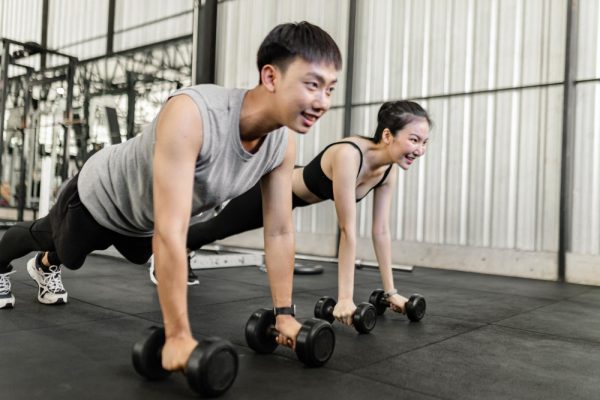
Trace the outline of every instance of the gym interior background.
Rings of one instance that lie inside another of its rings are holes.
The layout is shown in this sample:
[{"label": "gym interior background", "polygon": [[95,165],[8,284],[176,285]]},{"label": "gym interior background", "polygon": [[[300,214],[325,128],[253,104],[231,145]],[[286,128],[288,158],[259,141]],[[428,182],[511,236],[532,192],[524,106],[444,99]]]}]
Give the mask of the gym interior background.
[{"label": "gym interior background", "polygon": [[[181,86],[208,81],[230,87],[252,87],[256,84],[255,51],[267,31],[279,22],[307,20],[325,28],[343,49],[344,65],[331,110],[308,135],[299,139],[297,163],[309,161],[323,145],[349,134],[371,135],[380,103],[392,99],[414,99],[429,110],[435,123],[428,155],[407,173],[401,173],[393,207],[393,257],[395,263],[600,285],[600,117],[600,4],[594,0],[243,0],[195,2],[191,0],[1,0],[0,5],[3,86],[0,95],[0,136],[3,216],[6,220],[29,219],[47,210],[63,178],[73,175],[95,149],[133,137],[149,122],[168,93]],[[298,253],[336,256],[337,226],[333,207],[328,203],[295,211]],[[358,258],[375,259],[369,239],[371,200],[360,202]],[[245,234],[224,241],[228,244],[260,249],[262,235]]]},{"label": "gym interior background", "polygon": [[[369,335],[361,335],[335,323],[336,353],[323,368],[304,368],[287,348],[264,358],[248,348],[243,327],[252,311],[272,304],[265,274],[255,267],[197,270],[201,285],[189,289],[190,321],[195,337],[216,335],[232,342],[240,356],[240,372],[224,399],[388,398],[433,399],[596,399],[600,390],[600,317],[600,89],[600,1],[591,0],[0,0],[0,226],[40,217],[50,208],[63,181],[77,172],[85,160],[98,149],[134,137],[149,123],[170,92],[181,86],[213,82],[224,86],[250,88],[258,83],[254,57],[261,39],[279,22],[308,20],[326,29],[339,44],[345,59],[331,109],[306,136],[299,137],[297,164],[305,164],[326,144],[350,134],[371,135],[379,106],[386,100],[413,99],[428,109],[435,123],[427,155],[400,177],[392,212],[393,262],[416,267],[412,273],[395,270],[396,286],[405,296],[418,291],[427,297],[427,318],[412,324],[402,315],[386,312]],[[154,286],[145,270],[117,258],[90,257],[79,271],[63,270],[70,303],[52,308],[37,303],[35,283],[26,275],[24,259],[16,260],[12,284],[17,306],[0,314],[0,399],[156,399],[193,397],[180,377],[157,383],[141,379],[131,366],[131,347],[149,325],[163,322]],[[295,210],[298,254],[337,256],[337,225],[332,203]],[[294,276],[294,297],[300,321],[310,317],[319,296],[337,294],[337,264],[328,263],[322,274]],[[371,198],[359,203],[358,259],[374,260],[370,238]],[[376,269],[356,269],[355,302],[365,301],[381,281]],[[224,240],[223,244],[261,250],[263,235],[252,232]]]}]

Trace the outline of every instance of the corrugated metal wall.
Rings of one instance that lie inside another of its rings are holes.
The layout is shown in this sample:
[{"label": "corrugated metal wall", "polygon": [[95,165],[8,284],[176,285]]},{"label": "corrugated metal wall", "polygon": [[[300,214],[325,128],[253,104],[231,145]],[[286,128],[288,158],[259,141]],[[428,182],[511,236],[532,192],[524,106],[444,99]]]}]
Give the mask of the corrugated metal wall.
[{"label": "corrugated metal wall", "polygon": [[579,18],[576,99],[576,116],[575,129],[573,133],[575,142],[573,159],[574,165],[573,171],[572,239],[571,251],[568,255],[567,278],[572,281],[587,283],[600,284],[600,212],[600,26],[600,2],[593,0],[582,0],[579,5],[580,9]]},{"label": "corrugated metal wall", "polygon": [[[117,0],[115,4],[114,52],[152,43],[158,42],[192,33],[193,0]],[[109,0],[49,0],[48,21],[48,47],[58,51],[84,59],[100,56],[106,53]],[[0,36],[23,42],[28,41],[41,42],[42,11],[43,0],[1,0],[0,5]],[[47,64],[64,63],[64,59],[50,58]]]},{"label": "corrugated metal wall", "polygon": [[[365,134],[374,130],[378,108],[383,100],[413,98],[428,108],[435,123],[427,156],[408,172],[399,174],[393,229],[398,244],[409,242],[439,246],[427,246],[427,251],[447,252],[456,250],[445,245],[474,248],[481,254],[481,266],[467,268],[485,269],[485,248],[515,250],[514,257],[521,251],[554,252],[558,250],[558,234],[562,88],[564,59],[566,1],[484,0],[414,0],[398,1],[363,0],[358,2],[359,35],[355,56],[353,132]],[[398,261],[452,267],[439,257],[412,250],[410,254],[397,254]],[[367,238],[370,232],[371,205],[369,201],[360,206],[361,235]],[[372,256],[370,245],[365,241],[361,255]],[[548,265],[540,265],[546,278],[553,273]],[[510,267],[509,274],[522,272]]]},{"label": "corrugated metal wall", "polygon": [[[557,276],[561,160],[565,151],[562,142],[563,93],[568,0],[357,0],[354,58],[346,61],[354,66],[351,133],[369,135],[374,131],[378,107],[386,100],[410,98],[428,108],[435,123],[427,155],[408,171],[399,174],[397,195],[393,205],[394,262],[552,279]],[[600,260],[600,30],[600,3],[596,0],[579,0],[577,29],[578,49],[576,91],[573,166],[571,226],[572,240],[567,260],[567,279],[574,281],[598,283],[596,266]],[[307,20],[326,28],[346,55],[350,0],[227,0],[219,2],[217,49],[217,81],[222,85],[252,88],[256,83],[255,51],[268,31],[279,22]],[[116,0],[114,51],[192,33],[192,0],[158,1]],[[108,0],[51,0],[49,14],[49,46],[85,58],[105,53]],[[336,218],[331,202],[296,211],[299,251],[335,255]],[[0,35],[21,41],[40,41],[42,0],[1,0],[0,5]],[[343,137],[345,73],[343,69],[334,100],[334,107],[308,135],[298,138],[298,164],[305,164],[326,144]],[[370,258],[371,198],[360,204],[358,257]]]},{"label": "corrugated metal wall", "polygon": [[42,0],[2,0],[0,3],[0,37],[7,38],[22,42],[33,41],[39,42],[41,35],[42,5]]},{"label": "corrugated metal wall", "polygon": [[[558,248],[559,193],[566,2],[562,0],[486,0],[358,0],[357,11],[351,134],[370,135],[374,131],[378,107],[386,100],[412,98],[428,108],[435,123],[427,156],[408,172],[399,174],[397,195],[394,201],[391,225],[395,241],[394,261],[409,263],[548,278],[556,277],[556,252]],[[228,45],[220,45],[220,83],[250,87],[255,84],[254,52],[268,28],[281,21],[307,18],[329,30],[345,52],[345,32],[342,18],[336,18],[333,27],[306,14],[313,11],[325,16],[320,2],[312,6],[303,3],[302,12],[280,5],[291,13],[278,20],[279,11],[273,2],[250,3],[242,0],[221,3],[220,37]],[[330,131],[332,114],[301,140],[298,163],[305,163],[325,144],[342,137],[342,111],[334,111],[337,131]],[[298,230],[319,236],[334,236],[335,212],[330,203],[297,212]],[[357,257],[373,258],[370,239],[372,201],[370,197],[360,204],[358,213],[360,241]],[[263,13],[264,29],[250,35],[247,20],[254,20],[254,9]],[[510,267],[489,264],[492,257],[512,263]],[[467,265],[461,265],[465,250],[475,254]],[[331,242],[319,252],[332,253]],[[299,248],[305,247],[300,235]],[[350,4],[346,1],[331,7]]]},{"label": "corrugated metal wall", "polygon": [[116,51],[158,42],[192,33],[193,5],[193,0],[117,0],[115,16],[115,28],[114,51]]}]

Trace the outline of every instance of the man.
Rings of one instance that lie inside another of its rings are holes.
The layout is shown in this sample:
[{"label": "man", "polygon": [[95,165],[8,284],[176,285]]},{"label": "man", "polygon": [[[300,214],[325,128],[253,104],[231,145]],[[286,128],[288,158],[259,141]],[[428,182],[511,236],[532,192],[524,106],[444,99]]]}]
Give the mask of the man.
[{"label": "man", "polygon": [[340,50],[328,34],[313,24],[304,23],[278,25],[266,37],[258,51],[259,84],[251,90],[226,89],[213,85],[200,85],[178,91],[168,100],[157,117],[144,133],[124,143],[102,149],[88,160],[79,174],[67,184],[48,216],[32,223],[20,224],[8,230],[0,242],[0,307],[14,305],[14,298],[10,292],[11,261],[35,250],[46,251],[29,260],[27,269],[39,286],[38,298],[66,302],[67,297],[60,278],[60,264],[72,269],[80,268],[89,252],[113,245],[130,262],[145,264],[153,251],[166,337],[162,355],[163,367],[168,370],[182,370],[197,343],[191,334],[187,310],[187,268],[186,239],[190,216],[212,208],[245,192],[260,179],[263,193],[266,259],[274,307],[278,308],[276,327],[280,333],[277,342],[293,347],[300,325],[291,315],[294,242],[291,208],[291,177],[295,155],[294,131],[303,134],[328,110],[341,62]]}]

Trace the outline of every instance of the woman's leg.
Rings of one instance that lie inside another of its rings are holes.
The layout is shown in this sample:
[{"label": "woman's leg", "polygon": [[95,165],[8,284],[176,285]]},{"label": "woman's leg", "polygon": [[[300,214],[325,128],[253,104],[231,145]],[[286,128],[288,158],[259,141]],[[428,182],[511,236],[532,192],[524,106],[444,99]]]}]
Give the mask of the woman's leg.
[{"label": "woman's leg", "polygon": [[187,247],[191,250],[196,250],[209,243],[237,234],[262,227],[263,226],[262,203],[262,197],[259,182],[254,187],[238,197],[233,199],[223,208],[219,214],[210,220],[198,223],[190,226],[188,232]]}]

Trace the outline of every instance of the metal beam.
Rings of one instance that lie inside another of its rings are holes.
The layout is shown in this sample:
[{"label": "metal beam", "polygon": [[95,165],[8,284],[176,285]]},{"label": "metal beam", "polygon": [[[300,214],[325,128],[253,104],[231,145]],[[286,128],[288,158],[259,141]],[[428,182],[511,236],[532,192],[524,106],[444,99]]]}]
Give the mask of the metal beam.
[{"label": "metal beam", "polygon": [[[26,178],[27,162],[25,150],[26,146],[26,130],[28,127],[28,119],[30,106],[32,99],[31,86],[30,81],[28,78],[24,83],[24,95],[23,99],[24,103],[22,120],[20,128],[21,140],[19,176],[19,188],[18,192],[19,194],[17,208],[17,221],[22,222],[24,219],[24,215],[25,203],[27,195],[27,190],[31,190],[31,187],[26,187],[25,180]],[[28,72],[29,76],[32,72],[31,70]]]},{"label": "metal beam", "polygon": [[211,83],[215,83],[216,45],[217,16],[218,4],[218,0],[206,0],[202,7],[200,0],[194,0],[194,26],[193,41],[192,84]]},{"label": "metal beam", "polygon": [[2,162],[4,151],[4,137],[3,133],[4,129],[4,121],[9,82],[8,77],[8,67],[11,61],[10,52],[10,42],[6,40],[2,40],[0,43],[3,49],[0,61],[0,182],[3,176]]},{"label": "metal beam", "polygon": [[116,0],[109,0],[108,17],[107,30],[106,51],[106,55],[110,55],[113,53],[114,35],[115,10],[116,6]]},{"label": "metal beam", "polygon": [[565,66],[563,102],[562,147],[565,150],[560,152],[561,158],[560,197],[558,264],[558,274],[559,280],[564,281],[566,276],[566,254],[571,248],[572,228],[572,202],[574,163],[574,135],[576,112],[576,80],[577,66],[578,18],[579,4],[578,0],[568,0],[565,52]]},{"label": "metal beam", "polygon": [[63,182],[68,178],[69,156],[69,135],[70,127],[73,122],[73,99],[74,89],[75,63],[74,59],[70,59],[67,71],[67,87],[66,108],[64,114],[64,118],[67,123],[63,125],[64,132],[63,135],[63,151],[61,175]]},{"label": "metal beam", "polygon": [[356,31],[355,27],[356,23],[356,0],[351,0],[348,19],[348,34],[346,55],[347,53],[346,62],[345,93],[344,112],[343,135],[345,137],[349,137],[351,129],[352,115],[353,88],[354,66],[354,52]]},{"label": "metal beam", "polygon": [[[49,0],[43,0],[42,7],[42,19],[41,24],[42,22],[41,31],[41,47],[45,49],[47,48],[48,27],[49,11]],[[42,52],[40,57],[40,68],[43,70],[46,66],[46,53]]]},{"label": "metal beam", "polygon": [[127,74],[127,97],[128,101],[127,116],[127,139],[132,139],[135,135],[134,128],[135,130],[135,108],[137,92],[135,91],[136,75],[134,72],[128,71]]}]

